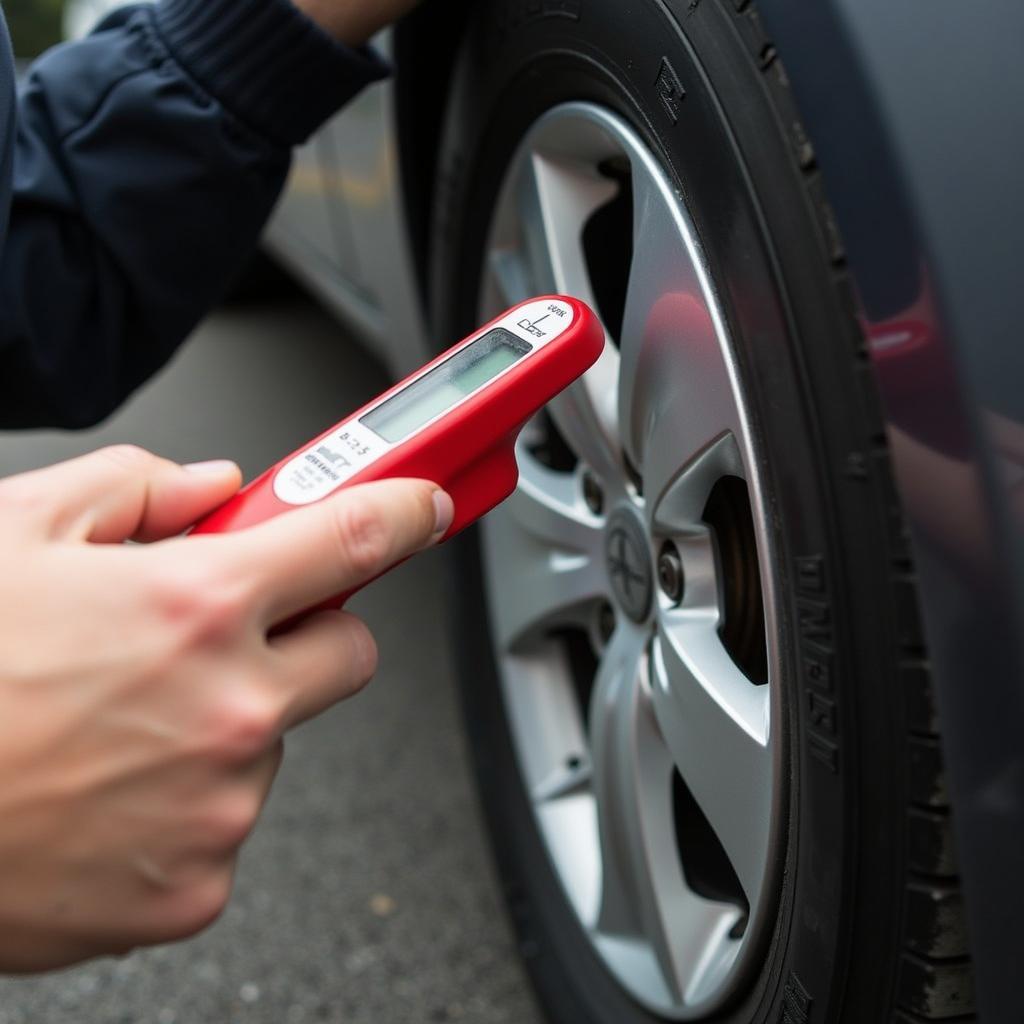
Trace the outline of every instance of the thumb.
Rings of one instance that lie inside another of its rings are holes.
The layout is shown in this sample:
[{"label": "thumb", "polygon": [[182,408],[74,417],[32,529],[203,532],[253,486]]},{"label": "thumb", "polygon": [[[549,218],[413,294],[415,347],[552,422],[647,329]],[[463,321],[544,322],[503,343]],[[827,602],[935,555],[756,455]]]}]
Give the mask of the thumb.
[{"label": "thumb", "polygon": [[241,472],[234,463],[225,461],[182,466],[134,446],[118,445],[4,481],[0,496],[22,490],[33,526],[51,537],[105,543],[129,540],[150,541],[175,535],[233,495],[241,484]]},{"label": "thumb", "polygon": [[[269,625],[354,589],[443,536],[453,522],[454,510],[450,497],[429,481],[391,478],[343,489],[330,499],[282,514],[265,522],[233,534],[215,538],[219,554],[254,577],[261,592]],[[190,543],[212,538],[198,537]]]}]

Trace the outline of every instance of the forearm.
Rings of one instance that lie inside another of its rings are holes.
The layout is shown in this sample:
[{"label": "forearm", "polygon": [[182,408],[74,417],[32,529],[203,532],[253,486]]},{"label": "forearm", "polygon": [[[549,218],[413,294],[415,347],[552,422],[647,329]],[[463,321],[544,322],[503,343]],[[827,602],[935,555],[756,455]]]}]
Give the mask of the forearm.
[{"label": "forearm", "polygon": [[52,52],[34,67],[19,105],[13,198],[0,275],[0,425],[27,426],[45,422],[80,427],[105,415],[168,358],[199,318],[215,303],[251,252],[284,182],[290,149],[366,82],[382,75],[385,68],[371,55],[345,49],[281,0],[268,0],[253,18],[254,5],[234,0],[168,0],[124,15],[99,35]]}]

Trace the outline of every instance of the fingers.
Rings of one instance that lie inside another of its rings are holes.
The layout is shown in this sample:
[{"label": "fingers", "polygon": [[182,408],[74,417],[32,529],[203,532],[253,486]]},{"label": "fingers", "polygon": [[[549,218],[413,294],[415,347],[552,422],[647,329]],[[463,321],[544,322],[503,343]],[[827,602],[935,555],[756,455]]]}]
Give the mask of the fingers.
[{"label": "fingers", "polygon": [[0,505],[26,508],[26,525],[53,538],[86,540],[100,543],[133,540],[149,541],[175,535],[236,492],[242,480],[237,466],[229,462],[210,462],[186,468],[134,446],[114,446],[50,467],[0,481]]},{"label": "fingers", "polygon": [[273,638],[270,642],[272,656],[277,666],[285,709],[282,716],[282,729],[287,730],[319,714],[336,703],[358,692],[371,678],[377,666],[377,649],[371,633],[361,620],[344,612],[325,611],[310,616],[289,632]]},{"label": "fingers", "polygon": [[257,590],[262,594],[264,624],[268,627],[376,577],[399,561],[441,538],[454,517],[451,499],[435,485],[426,481],[393,479],[352,487],[325,501],[277,517],[251,529],[217,539],[219,549],[250,577],[255,572]]}]

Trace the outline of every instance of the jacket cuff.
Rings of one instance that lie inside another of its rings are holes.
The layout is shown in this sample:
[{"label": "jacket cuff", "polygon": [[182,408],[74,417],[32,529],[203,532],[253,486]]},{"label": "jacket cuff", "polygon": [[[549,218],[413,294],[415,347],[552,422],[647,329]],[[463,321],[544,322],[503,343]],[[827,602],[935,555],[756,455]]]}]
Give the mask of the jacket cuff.
[{"label": "jacket cuff", "polygon": [[369,48],[355,50],[338,43],[288,0],[161,0],[154,7],[155,26],[172,55],[197,82],[234,115],[271,140],[288,146],[304,142],[312,132],[366,85],[386,76],[389,66]]}]

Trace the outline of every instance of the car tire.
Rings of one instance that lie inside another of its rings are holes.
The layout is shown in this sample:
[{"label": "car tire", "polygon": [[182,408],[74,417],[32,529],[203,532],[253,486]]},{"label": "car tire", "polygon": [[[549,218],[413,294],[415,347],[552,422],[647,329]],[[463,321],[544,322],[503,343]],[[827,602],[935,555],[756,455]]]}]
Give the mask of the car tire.
[{"label": "car tire", "polygon": [[493,214],[518,146],[541,118],[569,103],[587,103],[627,125],[656,161],[688,211],[722,310],[746,400],[765,498],[762,527],[769,539],[778,602],[772,640],[776,647],[777,798],[773,806],[773,866],[764,925],[745,970],[705,1009],[649,1003],[610,972],[572,906],[529,799],[504,693],[489,596],[500,583],[489,579],[479,531],[458,540],[452,579],[462,699],[481,801],[519,946],[546,1015],[557,1024],[635,1024],[670,1018],[733,1023],[973,1021],[970,967],[928,665],[916,605],[914,571],[889,462],[882,418],[839,235],[779,57],[750,2],[612,2],[482,0],[472,6],[454,72],[439,162],[429,282],[433,325],[438,341],[464,336],[478,321]]}]

